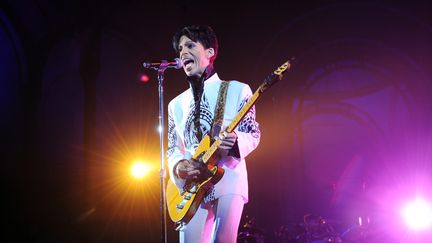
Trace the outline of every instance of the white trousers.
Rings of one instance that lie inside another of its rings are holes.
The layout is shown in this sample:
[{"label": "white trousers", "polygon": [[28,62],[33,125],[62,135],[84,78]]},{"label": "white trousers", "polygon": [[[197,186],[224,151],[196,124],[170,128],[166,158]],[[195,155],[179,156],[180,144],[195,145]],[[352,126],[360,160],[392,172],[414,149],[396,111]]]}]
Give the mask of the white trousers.
[{"label": "white trousers", "polygon": [[206,204],[201,204],[196,213],[184,228],[180,232],[180,243],[208,243],[212,242],[219,243],[235,243],[237,239],[237,235],[242,212],[244,205],[244,201],[242,195],[226,195]]}]

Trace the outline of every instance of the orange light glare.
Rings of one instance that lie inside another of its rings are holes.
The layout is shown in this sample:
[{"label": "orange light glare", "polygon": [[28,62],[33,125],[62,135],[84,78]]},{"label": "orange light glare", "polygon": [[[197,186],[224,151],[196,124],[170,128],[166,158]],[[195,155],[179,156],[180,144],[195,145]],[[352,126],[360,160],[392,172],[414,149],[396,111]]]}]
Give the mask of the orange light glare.
[{"label": "orange light glare", "polygon": [[141,179],[148,175],[151,170],[151,166],[148,164],[141,161],[137,161],[133,163],[131,167],[131,173],[133,177],[137,179]]}]

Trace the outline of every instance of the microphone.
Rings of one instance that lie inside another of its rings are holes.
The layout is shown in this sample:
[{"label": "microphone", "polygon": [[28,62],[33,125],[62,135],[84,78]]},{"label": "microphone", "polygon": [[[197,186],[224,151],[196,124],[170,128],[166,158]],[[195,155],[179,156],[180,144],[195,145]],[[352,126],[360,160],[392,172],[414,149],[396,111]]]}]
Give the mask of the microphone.
[{"label": "microphone", "polygon": [[165,66],[167,68],[172,68],[179,69],[183,67],[183,63],[182,62],[179,58],[175,58],[174,61],[169,62],[165,60],[163,60],[160,62],[144,62],[143,65],[144,68],[154,69],[158,70],[161,66]]}]

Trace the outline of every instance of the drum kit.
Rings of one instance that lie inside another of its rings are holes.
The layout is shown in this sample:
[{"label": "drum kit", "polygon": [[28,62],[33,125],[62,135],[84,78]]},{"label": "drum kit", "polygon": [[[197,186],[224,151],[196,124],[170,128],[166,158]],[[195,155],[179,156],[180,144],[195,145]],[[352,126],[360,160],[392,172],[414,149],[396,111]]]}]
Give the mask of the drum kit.
[{"label": "drum kit", "polygon": [[250,218],[247,214],[245,218],[245,223],[240,227],[238,237],[237,239],[237,243],[265,243],[265,236],[264,231],[256,227],[255,220],[255,218]]},{"label": "drum kit", "polygon": [[272,236],[267,235],[264,230],[257,228],[255,223],[255,219],[248,216],[246,216],[246,222],[240,227],[237,242],[240,243],[263,243],[267,242],[286,243],[358,243],[369,242],[367,225],[357,223],[351,226],[339,233],[331,223],[326,219],[320,216],[311,214],[306,214],[303,218],[303,222],[289,226],[282,226],[274,232]]},{"label": "drum kit", "polygon": [[[262,243],[266,242],[277,243],[360,243],[383,242],[374,240],[378,237],[380,225],[375,221],[371,224],[370,216],[359,216],[355,222],[343,222],[335,220],[327,219],[321,216],[313,214],[307,214],[303,216],[303,222],[297,223],[287,226],[283,225],[271,233],[266,232],[256,226],[255,219],[248,216],[245,217],[245,223],[240,227],[237,242],[240,243]],[[361,190],[360,195],[364,195],[366,188],[366,182],[362,179],[359,189]]]}]

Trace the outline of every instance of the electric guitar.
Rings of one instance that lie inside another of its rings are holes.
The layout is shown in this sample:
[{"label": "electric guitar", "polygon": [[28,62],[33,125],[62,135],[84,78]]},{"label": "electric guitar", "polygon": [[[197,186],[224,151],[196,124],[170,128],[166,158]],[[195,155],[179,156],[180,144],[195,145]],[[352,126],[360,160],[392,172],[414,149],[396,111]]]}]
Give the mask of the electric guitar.
[{"label": "electric guitar", "polygon": [[232,132],[255,103],[259,96],[273,84],[282,79],[283,73],[291,68],[291,62],[287,61],[270,74],[258,88],[250,99],[239,112],[229,125],[219,136],[220,139],[213,139],[208,135],[204,136],[192,158],[202,162],[207,167],[208,171],[205,175],[200,177],[199,180],[187,180],[182,193],[172,181],[168,179],[166,192],[167,196],[167,206],[169,215],[172,221],[179,224],[186,224],[194,215],[209,188],[217,183],[222,178],[224,171],[221,167],[217,166],[217,156],[215,153],[222,140],[227,134]]}]

